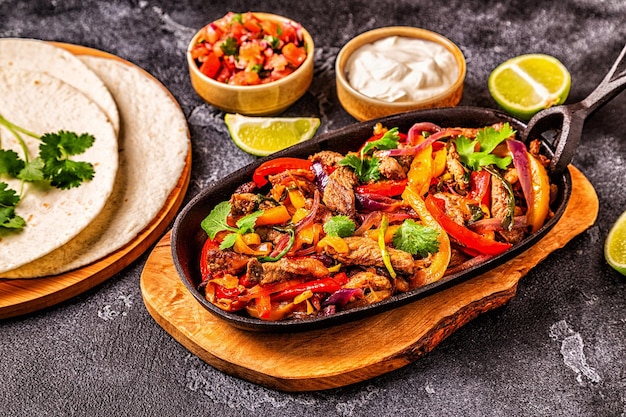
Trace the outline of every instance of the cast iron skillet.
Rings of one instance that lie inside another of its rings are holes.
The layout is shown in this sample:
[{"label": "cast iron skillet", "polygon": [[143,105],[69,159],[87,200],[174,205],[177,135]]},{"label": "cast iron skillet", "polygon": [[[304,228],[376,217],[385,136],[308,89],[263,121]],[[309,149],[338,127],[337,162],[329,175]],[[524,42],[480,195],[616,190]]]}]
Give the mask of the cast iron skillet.
[{"label": "cast iron skillet", "polygon": [[[264,332],[292,332],[316,329],[347,322],[392,309],[417,300],[481,274],[511,259],[536,243],[557,223],[566,208],[572,189],[571,178],[567,169],[580,139],[584,119],[615,96],[626,87],[626,75],[624,70],[615,75],[626,51],[625,47],[609,73],[593,93],[580,103],[552,108],[541,112],[531,119],[528,125],[504,113],[491,109],[475,107],[460,107],[414,111],[360,123],[327,133],[253,163],[229,175],[222,180],[202,191],[188,203],[177,217],[173,227],[171,243],[173,260],[177,271],[188,290],[206,309],[235,327],[246,330]],[[387,128],[397,127],[405,133],[415,122],[434,122],[443,127],[483,127],[498,122],[507,122],[520,133],[523,140],[542,138],[542,151],[553,160],[550,169],[551,180],[559,189],[552,207],[554,215],[541,229],[504,253],[462,272],[447,276],[436,282],[409,292],[400,294],[373,305],[339,312],[329,316],[306,319],[275,321],[264,321],[240,314],[226,312],[207,301],[197,287],[200,282],[199,255],[207,236],[199,225],[217,203],[229,199],[238,185],[251,180],[254,170],[266,160],[286,156],[306,158],[310,155],[323,150],[332,150],[343,154],[356,149],[371,135],[374,125],[379,122]],[[552,132],[555,139],[552,144],[542,133]]]}]

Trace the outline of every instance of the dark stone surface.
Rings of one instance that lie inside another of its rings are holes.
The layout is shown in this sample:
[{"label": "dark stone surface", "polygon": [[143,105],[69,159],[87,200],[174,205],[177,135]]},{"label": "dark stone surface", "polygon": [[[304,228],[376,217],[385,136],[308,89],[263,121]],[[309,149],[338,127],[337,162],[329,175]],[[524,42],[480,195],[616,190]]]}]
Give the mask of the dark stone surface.
[{"label": "dark stone surface", "polygon": [[[419,415],[428,416],[626,416],[626,279],[608,267],[601,251],[608,229],[626,207],[626,95],[621,95],[586,122],[583,138],[574,161],[596,188],[601,207],[596,224],[546,259],[520,282],[517,297],[504,307],[481,316],[459,330],[423,359],[392,373],[356,385],[330,391],[294,394],[273,391],[223,374],[192,355],[154,322],[143,305],[138,281],[147,254],[102,285],[58,306],[27,316],[0,322],[0,416],[82,415],[291,416],[310,415],[365,416]],[[537,51],[558,57],[573,74],[569,103],[583,99],[599,83],[626,41],[626,3],[620,0],[500,1],[460,0],[445,2],[395,0],[361,1],[256,2],[120,0],[112,2],[0,0],[0,37],[28,37],[75,43],[114,53],[146,69],[165,84],[180,103],[188,119],[193,143],[193,174],[187,202],[199,189],[253,160],[231,143],[223,122],[223,114],[203,103],[191,88],[183,55],[194,30],[230,11],[273,11],[299,21],[313,34],[316,44],[316,77],[307,95],[284,114],[321,116],[321,133],[355,122],[338,104],[334,88],[334,60],[341,46],[357,34],[372,28],[393,25],[412,25],[443,33],[459,45],[467,59],[467,77],[462,104],[496,107],[486,88],[489,72],[508,57]]]}]

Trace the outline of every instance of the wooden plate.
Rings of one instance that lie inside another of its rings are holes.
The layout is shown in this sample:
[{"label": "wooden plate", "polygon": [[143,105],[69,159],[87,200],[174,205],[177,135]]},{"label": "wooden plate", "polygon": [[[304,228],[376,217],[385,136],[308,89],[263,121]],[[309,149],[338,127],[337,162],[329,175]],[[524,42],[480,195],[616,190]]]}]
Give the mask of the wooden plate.
[{"label": "wooden plate", "polygon": [[[175,187],[168,197],[164,205],[153,220],[130,242],[121,248],[96,262],[81,268],[58,275],[33,279],[0,279],[0,319],[12,317],[34,312],[54,305],[84,292],[103,282],[132,263],[162,236],[181,205],[190,180],[191,158],[191,143],[189,145],[184,168]],[[131,66],[135,65],[116,56],[106,52],[77,45],[61,43],[53,43],[64,48],[77,55],[88,55],[114,59]],[[147,72],[141,71],[161,85],[158,81]],[[169,96],[178,104],[170,92],[166,90]]]},{"label": "wooden plate", "polygon": [[178,276],[172,260],[169,233],[159,242],[149,257],[141,276],[141,290],[145,305],[155,321],[186,348],[209,364],[229,374],[275,389],[289,391],[307,391],[335,388],[366,380],[405,366],[423,356],[456,330],[480,314],[505,304],[515,295],[518,281],[533,267],[593,224],[597,216],[599,203],[594,188],[579,170],[570,166],[573,187],[571,197],[565,212],[553,229],[535,245],[518,256],[493,270],[416,302],[358,321],[314,331],[284,334],[251,332],[235,328],[208,311],[191,295]]}]

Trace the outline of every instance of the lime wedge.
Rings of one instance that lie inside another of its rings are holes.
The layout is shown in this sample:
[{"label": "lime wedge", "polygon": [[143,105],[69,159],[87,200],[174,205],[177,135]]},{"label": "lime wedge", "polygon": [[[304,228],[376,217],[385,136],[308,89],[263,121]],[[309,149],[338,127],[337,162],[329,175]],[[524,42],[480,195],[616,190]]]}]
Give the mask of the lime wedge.
[{"label": "lime wedge", "polygon": [[552,56],[541,54],[528,54],[515,57],[504,62],[494,69],[488,78],[488,88],[495,101],[506,111],[522,120],[529,120],[534,114],[543,109],[556,105],[564,103],[569,93],[571,82],[571,77],[565,66],[558,60]]},{"label": "lime wedge", "polygon": [[258,156],[265,156],[312,138],[320,124],[320,119],[312,117],[294,117],[290,118],[284,117],[253,117],[227,113],[224,118],[231,137],[235,144],[245,152]]},{"label": "lime wedge", "polygon": [[604,252],[605,258],[609,265],[622,274],[626,276],[626,211],[620,215],[620,216],[612,227],[607,236],[605,243]]}]

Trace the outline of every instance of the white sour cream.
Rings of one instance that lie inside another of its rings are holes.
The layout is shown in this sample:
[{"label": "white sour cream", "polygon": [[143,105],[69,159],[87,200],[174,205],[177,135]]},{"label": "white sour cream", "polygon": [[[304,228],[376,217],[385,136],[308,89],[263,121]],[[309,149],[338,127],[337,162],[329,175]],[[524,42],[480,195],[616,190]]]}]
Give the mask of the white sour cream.
[{"label": "white sour cream", "polygon": [[432,41],[398,36],[391,36],[363,46],[354,51],[347,63],[346,70],[346,75],[351,86],[364,95],[390,102],[418,101],[432,97],[446,90],[457,78],[459,74],[459,69],[453,54],[443,46]]}]

